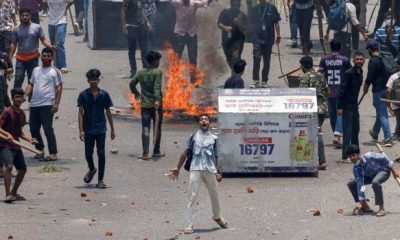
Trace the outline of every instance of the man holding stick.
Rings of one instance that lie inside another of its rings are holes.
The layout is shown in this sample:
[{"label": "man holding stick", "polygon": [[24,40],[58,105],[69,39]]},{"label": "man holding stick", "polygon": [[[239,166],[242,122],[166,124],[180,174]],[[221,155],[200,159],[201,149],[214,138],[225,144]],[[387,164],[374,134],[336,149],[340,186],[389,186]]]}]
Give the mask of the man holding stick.
[{"label": "man holding stick", "polygon": [[377,217],[381,217],[385,215],[384,202],[383,198],[382,185],[390,176],[391,171],[393,175],[396,178],[400,177],[400,173],[394,168],[392,159],[391,160],[383,153],[368,152],[362,156],[360,154],[360,148],[356,145],[350,145],[345,149],[351,161],[354,165],[353,172],[355,179],[347,183],[348,187],[356,203],[356,207],[354,208],[353,213],[359,215],[364,213],[373,212],[373,211],[368,205],[366,201],[365,190],[365,185],[371,184],[375,195],[375,204],[379,206],[379,210],[376,214]]},{"label": "man holding stick", "polygon": [[[26,122],[25,113],[20,108],[20,107],[24,100],[24,91],[21,89],[12,89],[11,93],[13,104],[11,107],[6,108],[0,117],[0,134],[6,137],[7,141],[3,140],[0,140],[0,170],[4,177],[4,183],[6,194],[5,202],[10,203],[17,200],[17,191],[25,176],[27,168],[23,154],[20,147],[12,142],[17,141],[21,138],[33,144],[36,144],[36,140],[22,132],[22,129]],[[11,175],[13,164],[18,172],[13,187],[10,192],[11,182]]]},{"label": "man holding stick", "polygon": [[[161,88],[162,78],[162,71],[158,69],[160,62],[161,54],[157,52],[151,51],[147,54],[146,58],[150,66],[138,71],[130,83],[130,91],[134,94],[136,99],[141,99],[142,136],[143,155],[138,159],[145,160],[150,160],[149,150],[150,128],[151,121],[153,118],[154,128],[154,147],[152,157],[162,157],[166,155],[160,151],[161,133],[161,129],[163,113],[162,106],[162,92]],[[135,88],[138,83],[140,83],[141,93]]]}]

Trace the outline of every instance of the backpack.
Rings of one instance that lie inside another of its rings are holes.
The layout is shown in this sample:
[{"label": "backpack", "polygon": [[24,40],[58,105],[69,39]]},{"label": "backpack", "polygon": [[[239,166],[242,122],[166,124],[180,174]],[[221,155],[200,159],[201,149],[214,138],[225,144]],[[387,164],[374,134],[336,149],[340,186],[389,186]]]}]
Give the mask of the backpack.
[{"label": "backpack", "polygon": [[194,138],[194,134],[192,134],[190,138],[189,148],[188,149],[186,155],[186,160],[184,165],[184,169],[187,171],[190,171],[190,168],[193,156],[193,147],[194,143],[193,138]]},{"label": "backpack", "polygon": [[[400,100],[400,72],[397,72],[397,77],[398,77],[397,79],[393,81],[392,92],[392,99],[398,101]],[[395,104],[398,106],[400,105],[400,104]]]},{"label": "backpack", "polygon": [[339,31],[344,28],[348,21],[348,19],[346,15],[346,0],[336,0],[330,7],[329,11],[328,24],[330,28],[330,29],[334,30]]},{"label": "backpack", "polygon": [[388,78],[395,73],[400,71],[400,69],[393,56],[391,55],[383,55],[379,57],[383,60],[382,61],[385,69],[386,75],[387,73],[386,78]]}]

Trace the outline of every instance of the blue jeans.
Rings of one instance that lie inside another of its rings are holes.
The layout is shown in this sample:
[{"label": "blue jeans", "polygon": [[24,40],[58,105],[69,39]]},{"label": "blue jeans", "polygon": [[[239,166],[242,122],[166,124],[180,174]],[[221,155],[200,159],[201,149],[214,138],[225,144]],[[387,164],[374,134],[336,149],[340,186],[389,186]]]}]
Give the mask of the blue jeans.
[{"label": "blue jeans", "polygon": [[128,33],[128,46],[129,48],[128,53],[131,70],[131,74],[133,77],[136,73],[137,69],[136,58],[135,59],[136,53],[136,45],[138,41],[141,53],[142,67],[144,68],[148,66],[147,59],[146,61],[146,56],[148,52],[148,45],[147,32],[146,28],[144,24],[143,24],[137,27],[129,26],[127,27]]},{"label": "blue jeans", "polygon": [[38,66],[38,58],[35,58],[35,59],[27,61],[16,60],[16,68],[15,75],[14,88],[22,88],[22,86],[24,82],[25,76],[25,72],[27,72],[28,78],[29,79],[31,78],[32,74],[34,68]]},{"label": "blue jeans", "polygon": [[67,24],[60,24],[58,25],[48,25],[49,35],[50,41],[53,45],[54,44],[56,29],[57,31],[57,48],[55,62],[55,66],[59,69],[67,67],[65,49],[64,45],[66,34],[67,28]]},{"label": "blue jeans", "polygon": [[375,107],[376,111],[376,117],[374,125],[372,129],[372,131],[373,135],[378,136],[381,128],[383,129],[384,136],[384,140],[388,140],[392,139],[392,134],[390,129],[390,125],[388,117],[387,105],[386,103],[381,101],[380,98],[386,99],[386,95],[387,95],[386,89],[373,93],[373,106]]},{"label": "blue jeans", "polygon": [[297,19],[296,8],[294,5],[293,7],[289,9],[289,17],[290,23],[289,21],[290,26],[291,40],[297,40],[297,33],[298,35],[297,26]]},{"label": "blue jeans", "polygon": [[346,159],[348,156],[346,153],[346,148],[351,144],[359,145],[359,141],[358,137],[360,129],[360,125],[358,107],[354,106],[355,107],[351,107],[343,109],[343,134],[342,159]]},{"label": "blue jeans", "polygon": [[105,165],[105,145],[106,133],[95,135],[89,134],[85,134],[84,142],[85,144],[85,156],[88,166],[89,170],[92,171],[95,169],[93,158],[94,147],[96,143],[96,145],[98,158],[98,166],[99,170],[98,175],[98,181],[102,181],[104,177]]},{"label": "blue jeans", "polygon": [[334,135],[339,135],[339,137],[342,133],[342,116],[338,116],[337,114],[337,110],[338,98],[329,98],[328,101],[328,108],[330,120],[330,124]]},{"label": "blue jeans", "polygon": [[88,12],[89,4],[89,0],[83,0],[84,16],[84,28],[85,34],[88,34]]}]

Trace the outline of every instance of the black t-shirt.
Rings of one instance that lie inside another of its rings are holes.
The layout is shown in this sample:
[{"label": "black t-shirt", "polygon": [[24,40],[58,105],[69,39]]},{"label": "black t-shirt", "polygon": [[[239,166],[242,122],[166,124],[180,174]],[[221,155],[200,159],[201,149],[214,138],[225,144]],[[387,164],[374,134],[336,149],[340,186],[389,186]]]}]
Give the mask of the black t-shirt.
[{"label": "black t-shirt", "polygon": [[248,25],[250,29],[251,35],[252,35],[251,40],[254,43],[273,45],[275,41],[275,30],[274,25],[281,20],[280,15],[274,5],[268,3],[264,6],[257,4],[252,10],[250,16],[250,20]]},{"label": "black t-shirt", "polygon": [[368,72],[366,82],[368,84],[372,84],[372,92],[377,92],[386,89],[386,84],[388,80],[389,77],[387,72],[386,71],[383,61],[380,57],[376,56],[372,56],[369,61],[368,66]]},{"label": "black t-shirt", "polygon": [[127,8],[125,16],[126,23],[127,25],[136,26],[143,24],[144,24],[144,19],[142,11],[142,4],[140,0],[123,0],[123,6]]},{"label": "black t-shirt", "polygon": [[[242,21],[246,21],[246,18],[245,14],[239,10],[233,10],[230,8],[228,9],[224,9],[220,14],[218,19],[218,23],[220,23],[226,26],[230,26],[232,27],[231,36],[232,37],[228,38],[228,34],[226,31],[222,31],[222,44],[225,44],[229,42],[229,40],[234,41],[239,40],[243,40],[245,39],[245,35],[239,29],[238,25],[234,23],[234,19],[238,17],[240,13]],[[246,24],[246,22],[242,23]]]},{"label": "black t-shirt", "polygon": [[225,85],[224,83],[224,88],[227,89],[240,89],[244,88],[244,82],[240,75],[234,75],[232,76],[226,80]]}]

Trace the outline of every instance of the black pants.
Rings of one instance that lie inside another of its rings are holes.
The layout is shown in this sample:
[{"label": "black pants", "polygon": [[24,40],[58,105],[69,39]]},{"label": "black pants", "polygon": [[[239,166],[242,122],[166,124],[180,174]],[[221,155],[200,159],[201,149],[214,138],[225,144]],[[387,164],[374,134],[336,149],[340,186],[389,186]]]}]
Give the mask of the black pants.
[{"label": "black pants", "polygon": [[[391,7],[391,1],[393,0],[380,0],[380,5],[378,15],[377,17],[375,26],[373,34],[374,33],[375,33],[382,25],[385,19],[385,14]],[[395,24],[395,25],[399,26],[400,22],[400,5],[399,1],[395,1],[395,7],[394,7],[396,15]]]},{"label": "black pants", "polygon": [[[150,135],[150,130],[151,120],[153,120],[153,127],[155,123],[155,111],[157,111],[153,108],[143,108],[141,109],[142,129],[142,139],[143,155],[144,155],[149,153]],[[162,153],[160,151],[161,133],[161,129],[163,116],[163,112],[162,109],[158,109],[159,118],[159,122],[157,132],[156,141],[154,145],[153,153],[156,154]]]},{"label": "black pants", "polygon": [[93,171],[95,168],[93,158],[94,147],[96,143],[97,154],[98,156],[98,181],[102,181],[104,177],[105,167],[105,145],[106,133],[102,133],[104,134],[95,135],[89,134],[85,134],[85,141],[84,139],[85,147],[85,156],[88,166],[89,170]]},{"label": "black pants", "polygon": [[340,54],[349,58],[350,60],[351,56],[351,33],[344,32],[342,31],[338,31],[338,32],[334,34],[334,39],[337,39],[341,44]]},{"label": "black pants", "polygon": [[8,87],[7,80],[3,77],[5,76],[0,76],[0,113],[2,113],[5,108],[11,106],[10,97],[9,99],[8,92]]},{"label": "black pants", "polygon": [[[382,183],[386,182],[389,178],[390,176],[390,172],[388,171],[382,171],[378,173],[372,178],[368,177],[364,177],[364,185],[367,185],[372,184],[372,186],[375,196],[375,205],[383,205],[384,203],[382,188]],[[347,184],[355,202],[359,202],[358,194],[357,189],[357,184],[355,180],[351,180]]]},{"label": "black pants", "polygon": [[131,70],[131,75],[133,76],[135,75],[137,70],[136,58],[136,53],[137,41],[139,44],[139,48],[140,46],[142,64],[143,68],[147,67],[148,65],[146,58],[146,57],[148,50],[148,45],[147,32],[144,24],[141,25],[136,27],[130,26],[127,27],[128,33],[128,49],[129,47],[128,53]]},{"label": "black pants", "polygon": [[[0,34],[0,50],[4,53],[10,54],[11,43],[12,35],[12,31],[1,31]],[[3,58],[2,55],[1,58]]]},{"label": "black pants", "polygon": [[44,149],[44,145],[42,137],[40,131],[41,126],[43,126],[44,131],[48,144],[49,154],[57,154],[57,145],[53,127],[53,115],[54,115],[51,111],[52,106],[41,106],[39,107],[30,107],[30,114],[29,121],[30,129],[32,137],[37,139],[38,143],[35,146],[35,148],[41,151]]},{"label": "black pants", "polygon": [[31,14],[31,22],[38,24],[40,24],[40,21],[39,12],[34,12],[32,13]]},{"label": "black pants", "polygon": [[303,48],[303,52],[309,52],[312,47],[312,44],[310,38],[310,33],[313,15],[314,9],[313,5],[312,7],[305,9],[296,9],[297,19],[297,24],[299,31],[301,39],[301,43]]},{"label": "black pants", "polygon": [[326,161],[324,147],[323,137],[322,128],[323,123],[325,119],[325,114],[318,114],[318,151],[319,163],[325,163]]},{"label": "black pants", "polygon": [[270,69],[270,63],[272,51],[272,45],[253,43],[253,62],[254,60],[253,69],[253,81],[258,81],[260,78],[259,74],[261,62],[261,58],[263,59],[262,80],[262,82],[267,83]]},{"label": "black pants", "polygon": [[241,56],[243,49],[244,44],[244,40],[240,39],[241,40],[234,40],[236,41],[231,40],[226,43],[222,44],[223,49],[226,60],[229,66],[232,70],[233,73],[233,66],[241,57]]},{"label": "black pants", "polygon": [[351,144],[359,145],[359,141],[358,137],[360,129],[360,125],[358,107],[354,106],[356,107],[352,107],[343,109],[342,123],[343,125],[343,134],[342,159],[346,159],[348,156],[346,153],[346,148]]},{"label": "black pants", "polygon": [[195,36],[191,36],[187,33],[183,36],[176,34],[176,38],[175,43],[173,46],[175,52],[181,59],[185,45],[187,46],[187,49],[189,61],[192,67],[190,70],[190,79],[191,83],[194,83],[196,79],[196,69],[195,69],[197,65],[197,55],[198,45],[197,34],[193,35]]}]

